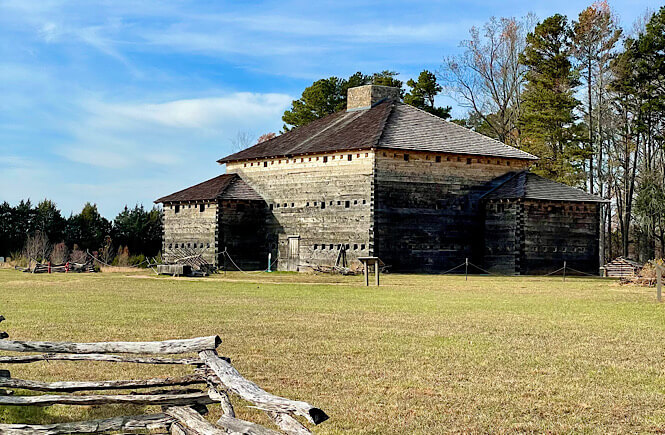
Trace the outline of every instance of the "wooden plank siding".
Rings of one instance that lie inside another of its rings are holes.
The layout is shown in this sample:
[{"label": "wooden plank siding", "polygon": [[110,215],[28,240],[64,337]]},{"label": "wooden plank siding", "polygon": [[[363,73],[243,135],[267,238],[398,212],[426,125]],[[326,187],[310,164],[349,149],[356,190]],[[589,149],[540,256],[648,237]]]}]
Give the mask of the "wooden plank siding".
[{"label": "wooden plank siding", "polygon": [[374,157],[373,150],[349,151],[284,158],[267,159],[252,161],[227,163],[227,172],[239,174],[244,181],[262,195],[266,202],[268,216],[263,230],[267,235],[268,244],[267,251],[272,253],[273,258],[279,258],[277,270],[286,270],[290,268],[288,264],[289,237],[299,236],[299,261],[300,265],[317,264],[333,265],[336,261],[341,243],[347,248],[347,260],[354,263],[358,257],[372,255],[372,192]]},{"label": "wooden plank siding", "polygon": [[376,255],[396,271],[406,271],[441,272],[463,263],[467,258],[480,264],[482,260],[482,238],[483,228],[479,197],[487,188],[489,182],[507,173],[523,169],[529,162],[512,159],[451,154],[381,150],[377,154],[375,174],[375,205]]}]

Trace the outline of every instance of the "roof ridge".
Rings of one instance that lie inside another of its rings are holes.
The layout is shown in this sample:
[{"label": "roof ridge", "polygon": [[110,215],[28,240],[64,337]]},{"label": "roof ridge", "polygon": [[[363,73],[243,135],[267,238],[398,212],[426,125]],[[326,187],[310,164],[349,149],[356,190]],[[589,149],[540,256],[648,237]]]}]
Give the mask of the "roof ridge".
[{"label": "roof ridge", "polygon": [[[391,100],[390,105],[390,110],[387,110],[387,114],[381,122],[377,136],[372,145],[376,148],[381,140],[384,134],[386,129],[386,125],[388,124],[388,120],[393,113],[395,106],[395,102]],[[378,102],[375,107],[382,103]]]},{"label": "roof ridge", "polygon": [[513,172],[512,175],[502,182],[496,186],[481,195],[480,198],[481,199],[495,191],[506,184],[507,183],[512,180],[517,176],[522,173],[527,172],[526,170],[520,170],[522,171]]},{"label": "roof ridge", "polygon": [[457,128],[464,130],[491,140],[504,147],[512,150],[516,150],[536,160],[540,160],[540,158],[527,152],[515,147],[506,144],[491,137],[462,126],[453,122],[449,121],[417,107],[401,102],[398,103],[409,107],[428,115],[433,118],[437,120],[442,121]]},{"label": "roof ridge", "polygon": [[[289,155],[293,150],[301,147],[306,144],[310,142],[325,132],[341,124],[345,121],[348,123],[353,121],[363,115],[363,111],[356,111],[359,113],[338,111],[333,113],[326,116],[336,115],[337,114],[342,113],[338,120],[331,123],[324,128],[317,131],[313,134],[309,136],[302,141],[298,143],[293,145],[284,155]],[[350,117],[344,116],[345,113],[351,113]],[[319,119],[326,118],[324,117]]]}]

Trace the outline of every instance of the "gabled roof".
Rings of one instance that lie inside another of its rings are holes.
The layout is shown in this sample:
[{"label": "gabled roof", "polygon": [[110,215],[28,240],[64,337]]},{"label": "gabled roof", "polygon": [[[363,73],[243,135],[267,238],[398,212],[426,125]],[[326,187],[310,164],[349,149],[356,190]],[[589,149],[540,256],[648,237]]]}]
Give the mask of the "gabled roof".
[{"label": "gabled roof", "polygon": [[153,202],[158,203],[177,202],[192,201],[201,201],[223,199],[263,200],[260,196],[236,174],[224,174],[203,182],[158,199]]},{"label": "gabled roof", "polygon": [[587,193],[580,189],[550,180],[528,171],[521,171],[515,173],[501,184],[488,192],[481,197],[484,199],[519,199],[517,198],[561,201],[580,202],[609,202],[600,197]]},{"label": "gabled roof", "polygon": [[348,150],[379,148],[475,155],[534,160],[538,158],[522,151],[406,104],[388,101],[384,101],[367,110],[341,111],[322,118],[239,152],[220,159],[219,163],[236,161]]},{"label": "gabled roof", "polygon": [[644,266],[643,265],[633,260],[625,258],[620,256],[609,262],[604,265],[604,267],[608,266],[617,265],[627,265],[631,267],[637,268],[641,268]]}]

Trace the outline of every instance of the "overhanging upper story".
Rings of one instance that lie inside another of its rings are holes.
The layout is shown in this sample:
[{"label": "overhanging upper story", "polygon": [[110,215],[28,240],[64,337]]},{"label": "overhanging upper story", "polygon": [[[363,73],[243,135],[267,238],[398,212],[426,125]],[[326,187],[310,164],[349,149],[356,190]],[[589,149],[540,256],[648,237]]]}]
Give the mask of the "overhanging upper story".
[{"label": "overhanging upper story", "polygon": [[289,163],[304,162],[303,156],[328,154],[337,152],[371,150],[395,150],[405,153],[413,152],[476,157],[498,158],[507,160],[536,161],[537,157],[406,104],[397,101],[397,92],[391,92],[394,88],[370,85],[349,89],[349,106],[346,110],[335,113],[256,145],[218,160],[220,164],[243,162],[263,162],[267,167],[273,159],[292,159]]}]

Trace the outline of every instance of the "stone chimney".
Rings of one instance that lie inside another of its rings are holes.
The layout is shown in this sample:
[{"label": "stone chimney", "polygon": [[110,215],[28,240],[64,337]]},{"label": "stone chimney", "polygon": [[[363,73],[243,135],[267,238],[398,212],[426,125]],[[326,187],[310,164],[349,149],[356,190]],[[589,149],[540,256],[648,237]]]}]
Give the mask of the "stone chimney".
[{"label": "stone chimney", "polygon": [[351,111],[368,109],[385,100],[396,101],[400,101],[400,89],[395,87],[382,86],[376,85],[365,85],[348,89],[347,98],[347,111]]}]

